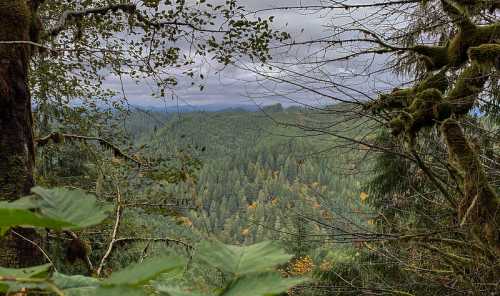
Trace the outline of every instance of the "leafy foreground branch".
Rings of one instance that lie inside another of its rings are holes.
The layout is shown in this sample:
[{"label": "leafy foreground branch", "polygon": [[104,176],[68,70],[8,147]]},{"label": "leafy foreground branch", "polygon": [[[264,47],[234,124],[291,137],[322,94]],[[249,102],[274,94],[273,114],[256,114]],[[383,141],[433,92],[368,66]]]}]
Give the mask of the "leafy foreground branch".
[{"label": "leafy foreground branch", "polygon": [[[249,246],[229,246],[216,241],[206,241],[198,244],[195,256],[189,260],[198,260],[209,268],[222,273],[227,280],[225,286],[215,291],[196,291],[190,286],[175,285],[158,279],[161,274],[163,278],[176,279],[176,283],[183,282],[182,277],[186,273],[188,260],[178,256],[162,256],[148,259],[141,263],[133,264],[113,274],[108,278],[100,279],[78,275],[70,276],[55,272],[53,263],[19,269],[6,268],[0,267],[0,293],[10,293],[20,291],[42,291],[61,296],[66,295],[156,295],[184,296],[189,295],[222,295],[226,296],[275,295],[286,291],[294,286],[304,283],[306,278],[283,278],[275,267],[286,263],[292,258],[273,242],[264,242]],[[31,190],[35,195],[23,198],[13,202],[0,202],[0,229],[3,236],[11,229],[16,227],[47,228],[63,231],[79,229],[96,225],[105,220],[109,211],[107,206],[98,205],[95,198],[81,191],[58,188],[50,189],[36,187]]]}]

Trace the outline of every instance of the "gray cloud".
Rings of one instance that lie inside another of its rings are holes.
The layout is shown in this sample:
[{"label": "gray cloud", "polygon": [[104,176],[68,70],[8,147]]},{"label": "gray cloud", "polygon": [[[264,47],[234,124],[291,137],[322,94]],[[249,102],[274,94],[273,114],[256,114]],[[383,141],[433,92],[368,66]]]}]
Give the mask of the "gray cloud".
[{"label": "gray cloud", "polygon": [[[152,96],[156,85],[151,81],[144,80],[139,83],[129,80],[123,81],[123,88],[126,96],[130,103],[135,105],[163,107],[174,107],[178,105],[187,105],[198,106],[216,104],[236,105],[245,104],[269,104],[280,102],[288,105],[299,102],[313,104],[320,104],[329,103],[328,99],[300,89],[288,84],[266,81],[252,71],[266,71],[266,69],[246,61],[239,61],[239,67],[227,67],[223,69],[215,63],[206,62],[196,65],[206,78],[202,83],[205,89],[201,92],[198,86],[192,87],[190,78],[180,79],[179,84],[175,89],[171,99],[161,100]],[[324,12],[288,10],[274,10],[270,12],[264,12],[259,15],[264,17],[274,15],[275,19],[274,28],[289,31],[297,42],[302,42],[327,37],[332,33],[328,27],[333,22],[337,25],[348,24],[352,16],[336,11],[335,17]],[[351,71],[367,71],[363,68],[368,62],[383,63],[378,57],[376,61],[339,62],[322,65],[320,73],[325,76],[320,79],[334,79],[351,86],[357,90],[372,95],[374,86],[377,82],[373,78],[359,77],[350,81]],[[290,66],[297,62],[299,57],[310,56],[309,62],[317,57],[313,53],[320,50],[322,45],[314,45],[307,47],[302,47],[293,51],[275,50],[275,54],[277,61],[276,65],[300,73],[311,73],[307,65],[299,66]],[[240,0],[239,2],[250,11],[276,7],[295,6],[302,4],[322,4],[321,0],[306,1],[290,0],[267,1],[259,0]],[[338,89],[331,88],[327,89],[306,77],[297,76],[298,81],[302,81],[306,85],[320,89],[322,93],[334,96],[345,96],[338,93]],[[114,77],[110,77],[104,85],[119,91],[122,87],[121,82]],[[337,57],[342,54],[343,48],[336,51],[321,52],[322,58]],[[282,78],[291,74],[285,71],[279,71],[275,70],[265,72],[269,75]],[[363,17],[360,11],[353,16]],[[392,80],[383,75],[380,79]]]}]

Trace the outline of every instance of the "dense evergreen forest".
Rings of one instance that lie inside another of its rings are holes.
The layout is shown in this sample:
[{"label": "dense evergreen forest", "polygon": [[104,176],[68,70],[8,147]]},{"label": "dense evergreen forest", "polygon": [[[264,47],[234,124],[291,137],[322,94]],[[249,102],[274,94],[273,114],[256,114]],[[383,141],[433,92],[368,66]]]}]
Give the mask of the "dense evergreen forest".
[{"label": "dense evergreen forest", "polygon": [[[442,295],[500,295],[500,25],[498,0],[312,0],[308,1],[200,0],[80,0],[76,1],[0,0],[0,295],[114,296],[143,295],[187,296]],[[168,112],[144,107],[148,102],[173,107]],[[193,99],[208,111],[189,110]],[[223,109],[215,106],[247,106]]]},{"label": "dense evergreen forest", "polygon": [[[175,115],[166,121],[165,126],[153,131],[154,122],[149,121],[150,132],[141,134],[139,142],[147,145],[148,150],[154,151],[153,157],[164,157],[173,151],[190,154],[200,162],[200,166],[189,181],[172,188],[167,193],[172,196],[184,200],[194,208],[189,217],[189,222],[202,236],[209,237],[214,235],[223,242],[249,244],[269,239],[286,241],[296,255],[306,255],[327,240],[320,237],[336,231],[321,228],[315,219],[320,219],[323,223],[332,222],[336,211],[340,214],[338,221],[343,214],[359,225],[366,225],[369,212],[366,216],[352,215],[353,211],[367,212],[359,198],[363,193],[362,187],[367,188],[366,175],[353,173],[367,167],[357,152],[333,148],[335,140],[326,136],[307,137],[298,129],[283,127],[273,121],[293,122],[312,112],[298,108],[284,110],[278,105],[264,108],[264,112],[224,111],[213,113],[197,112]],[[308,247],[309,240],[318,242]],[[138,128],[137,124],[131,131]],[[321,238],[311,238],[316,235]]]}]

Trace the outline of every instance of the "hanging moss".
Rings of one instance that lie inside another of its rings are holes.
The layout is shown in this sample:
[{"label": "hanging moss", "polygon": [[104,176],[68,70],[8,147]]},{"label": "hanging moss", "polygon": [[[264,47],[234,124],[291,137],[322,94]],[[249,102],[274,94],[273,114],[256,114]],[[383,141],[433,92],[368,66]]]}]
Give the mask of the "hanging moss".
[{"label": "hanging moss", "polygon": [[401,134],[404,131],[408,129],[409,123],[413,121],[412,120],[411,115],[405,112],[403,112],[398,116],[394,118],[390,121],[389,126],[393,135],[393,136],[397,136]]},{"label": "hanging moss", "polygon": [[463,173],[464,177],[463,185],[464,197],[460,202],[458,212],[460,220],[462,224],[469,223],[480,225],[480,237],[485,238],[498,250],[500,251],[499,219],[500,215],[497,215],[500,209],[500,202],[494,190],[490,185],[486,176],[483,170],[476,151],[472,148],[465,136],[458,122],[452,119],[446,119],[441,126],[441,130],[447,145],[450,159],[450,163]]},{"label": "hanging moss", "polygon": [[368,108],[371,108],[377,112],[381,110],[401,110],[403,113],[392,119],[389,125],[392,130],[393,135],[398,135],[405,130],[411,140],[422,127],[434,124],[435,117],[440,118],[447,118],[450,113],[450,108],[448,103],[444,104],[442,92],[446,91],[448,87],[448,82],[445,69],[435,74],[430,73],[421,81],[412,88],[404,89],[398,89],[389,94],[382,95],[377,101],[371,103]]},{"label": "hanging moss", "polygon": [[448,94],[447,99],[453,106],[453,111],[455,114],[462,115],[468,113],[474,105],[478,95],[482,90],[489,76],[483,74],[480,67],[476,64],[472,64],[463,71],[457,79],[455,84]]},{"label": "hanging moss", "polygon": [[[441,122],[441,131],[446,142],[450,158],[449,162],[462,177],[459,181],[464,193],[457,208],[460,222],[471,224],[472,236],[489,242],[500,253],[499,209],[500,202],[489,182],[478,156],[478,152],[472,148],[458,123],[451,119],[468,113],[473,107],[490,76],[489,72],[492,66],[500,65],[500,46],[497,42],[500,38],[500,23],[484,26],[475,26],[468,16],[468,9],[474,5],[476,1],[443,1],[443,6],[458,28],[458,32],[443,46],[432,46],[418,45],[412,48],[424,61],[429,74],[412,88],[402,90],[398,89],[389,94],[383,95],[371,105],[381,110],[395,111],[398,115],[390,120],[389,125],[394,136],[403,135],[407,144],[411,147],[416,143],[418,133],[422,128],[435,126]],[[449,69],[461,72],[450,90],[446,74]],[[432,71],[442,69],[439,73],[433,75]]]},{"label": "hanging moss", "polygon": [[403,108],[407,106],[410,99],[413,94],[413,89],[409,88],[407,89],[397,89],[393,90],[390,94],[383,94],[376,100],[366,105],[364,109],[370,110],[374,113],[378,113],[384,110],[388,111],[390,110]]},{"label": "hanging moss", "polygon": [[500,37],[500,24],[494,24],[487,26],[476,26],[461,30],[453,39],[449,46],[448,51],[449,58],[451,66],[459,66],[465,63],[468,59],[468,52],[469,48],[481,45],[485,43],[489,43],[493,42]]},{"label": "hanging moss", "polygon": [[469,48],[479,46],[485,43],[492,43],[500,38],[500,23],[495,23],[495,24],[484,26],[476,26],[471,24],[466,26],[462,26],[457,34],[444,46],[432,46],[418,45],[413,47],[412,50],[420,55],[424,62],[428,71],[434,71],[446,66],[458,67],[464,64],[468,61],[468,52]]},{"label": "hanging moss", "polygon": [[415,93],[418,93],[428,89],[434,88],[444,93],[448,88],[449,86],[448,80],[446,76],[446,70],[442,70],[436,74],[430,73],[428,73],[426,77],[420,82],[416,85],[415,89]]},{"label": "hanging moss", "polygon": [[423,91],[419,93],[411,105],[407,108],[407,112],[412,116],[412,122],[407,123],[407,131],[412,134],[416,134],[421,128],[434,125],[435,121],[434,110],[436,105],[442,101],[442,94],[438,89],[432,88]]},{"label": "hanging moss", "polygon": [[416,135],[423,127],[435,125],[435,106],[442,102],[442,93],[433,87],[432,89],[428,89],[419,93],[412,102],[410,106],[404,109],[399,116],[391,120],[389,126],[391,127],[393,135],[398,135],[404,132],[409,142],[413,142]]},{"label": "hanging moss", "polygon": [[468,45],[473,42],[467,42],[467,39],[472,37],[470,36],[474,34],[471,29],[470,32],[465,32],[461,31],[456,34],[453,39],[449,42],[447,50],[449,65],[455,67],[459,67],[461,64],[466,62],[468,57],[467,56]]},{"label": "hanging moss", "polygon": [[434,46],[416,45],[411,49],[415,52],[420,55],[420,59],[423,61],[427,71],[432,71],[440,69],[449,64],[448,51],[448,45],[442,46]]},{"label": "hanging moss", "polygon": [[426,114],[430,114],[431,109],[427,108],[432,105],[441,101],[442,99],[442,93],[438,90],[433,88],[429,89],[423,91],[419,93],[408,109],[408,112],[415,115],[422,114],[420,115]]},{"label": "hanging moss", "polygon": [[469,50],[469,58],[475,63],[483,70],[487,70],[492,67],[496,66],[497,62],[500,58],[500,44],[485,44],[475,47],[471,47]]},{"label": "hanging moss", "polygon": [[375,113],[378,113],[383,110],[390,110],[401,109],[409,107],[417,94],[427,89],[433,88],[445,93],[448,87],[448,81],[446,75],[446,71],[444,69],[436,74],[430,73],[429,72],[426,78],[419,82],[412,88],[400,89],[395,89],[389,94],[384,94],[380,95],[379,99],[368,104],[365,108],[371,110]]}]

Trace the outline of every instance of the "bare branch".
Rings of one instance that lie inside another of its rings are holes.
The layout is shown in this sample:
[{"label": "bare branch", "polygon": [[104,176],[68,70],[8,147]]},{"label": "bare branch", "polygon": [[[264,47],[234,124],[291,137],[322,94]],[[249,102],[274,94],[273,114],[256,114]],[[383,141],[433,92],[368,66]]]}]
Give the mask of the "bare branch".
[{"label": "bare branch", "polygon": [[51,259],[41,246],[32,240],[31,240],[28,238],[13,230],[10,231],[10,232],[22,239],[33,245],[38,249],[40,250],[40,251],[44,256],[52,265],[55,271],[57,272],[57,268],[56,267]]},{"label": "bare branch", "polygon": [[120,10],[131,13],[135,12],[137,8],[135,4],[129,3],[124,4],[117,4],[100,7],[96,8],[92,8],[80,10],[71,10],[63,12],[59,20],[56,25],[52,28],[46,31],[46,36],[55,36],[65,29],[68,22],[75,19],[79,19],[85,16],[95,14],[105,14],[111,11],[114,12]]},{"label": "bare branch", "polygon": [[110,256],[116,242],[117,242],[117,238],[118,230],[121,220],[122,212],[122,198],[120,189],[118,183],[116,185],[116,208],[115,221],[109,244],[106,252],[102,258],[96,271],[96,275],[99,277],[101,273],[105,263],[108,257]]},{"label": "bare branch", "polygon": [[147,19],[137,8],[136,4],[130,3],[125,3],[123,4],[115,4],[96,8],[92,8],[80,10],[64,11],[56,25],[46,31],[44,36],[55,36],[67,28],[68,23],[74,20],[80,19],[86,16],[98,14],[103,15],[109,12],[115,12],[120,10],[131,15],[135,15],[140,22],[147,26],[150,26],[155,28],[159,28],[167,26],[184,26],[189,27],[196,31],[216,33],[224,33],[228,31],[216,30],[200,28],[192,24],[185,22],[179,22],[175,20],[171,21],[157,22],[153,22]]},{"label": "bare branch", "polygon": [[35,140],[36,146],[43,146],[47,144],[50,140],[55,143],[59,143],[63,141],[63,139],[72,139],[84,141],[97,141],[101,145],[113,151],[114,155],[133,162],[140,166],[146,166],[147,164],[139,160],[135,157],[129,155],[124,152],[118,147],[107,140],[99,137],[84,136],[71,134],[57,133],[53,133],[43,137]]},{"label": "bare branch", "polygon": [[379,35],[372,31],[364,28],[358,28],[353,30],[358,31],[359,31],[371,36],[376,39],[374,40],[369,40],[370,42],[374,42],[386,48],[396,51],[404,51],[411,50],[411,48],[405,47],[400,47],[393,45],[390,44],[383,40]]},{"label": "bare branch", "polygon": [[293,6],[289,6],[270,8],[255,10],[250,13],[257,13],[278,10],[307,10],[330,9],[348,9],[346,10],[353,9],[365,8],[382,7],[386,7],[396,5],[400,5],[416,3],[421,2],[421,0],[402,0],[400,1],[378,2],[370,4],[354,4],[336,3],[336,5],[311,5]]}]

